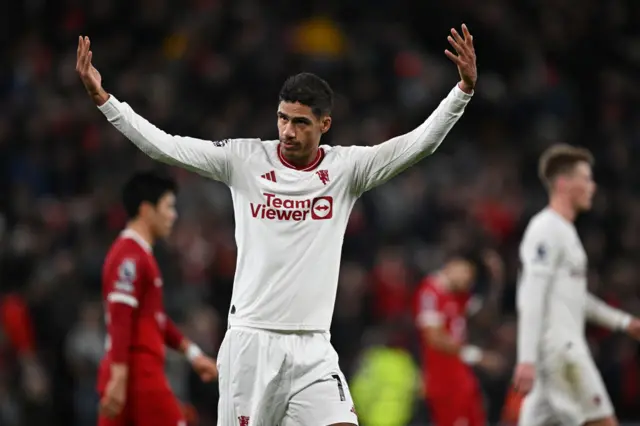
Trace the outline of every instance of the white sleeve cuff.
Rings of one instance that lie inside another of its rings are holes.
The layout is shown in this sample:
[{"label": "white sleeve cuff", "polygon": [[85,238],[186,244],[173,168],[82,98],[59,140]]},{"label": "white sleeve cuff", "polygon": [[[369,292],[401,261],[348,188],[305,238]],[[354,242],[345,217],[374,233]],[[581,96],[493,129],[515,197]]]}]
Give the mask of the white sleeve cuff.
[{"label": "white sleeve cuff", "polygon": [[111,94],[109,94],[108,100],[103,104],[97,107],[104,115],[110,121],[116,118],[120,115],[120,101]]},{"label": "white sleeve cuff", "polygon": [[421,327],[441,327],[444,321],[442,314],[438,312],[432,311],[424,311],[417,316],[417,325]]},{"label": "white sleeve cuff", "polygon": [[475,92],[473,90],[471,94],[465,92],[460,89],[459,84],[460,83],[456,83],[455,88],[454,86],[453,92],[456,98],[463,100],[468,102],[473,96]]},{"label": "white sleeve cuff", "polygon": [[195,359],[203,354],[202,350],[195,344],[191,342],[187,348],[185,352],[185,355],[188,360],[192,363]]},{"label": "white sleeve cuff", "polygon": [[482,357],[482,350],[478,347],[470,345],[465,345],[467,346],[462,347],[459,355],[463,362],[469,365],[474,365],[481,361]]}]

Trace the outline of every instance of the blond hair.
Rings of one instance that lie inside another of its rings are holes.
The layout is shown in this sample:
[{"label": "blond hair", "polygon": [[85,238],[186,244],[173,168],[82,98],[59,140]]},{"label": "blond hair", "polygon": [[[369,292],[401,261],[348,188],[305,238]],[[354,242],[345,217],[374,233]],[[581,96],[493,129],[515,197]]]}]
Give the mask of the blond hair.
[{"label": "blond hair", "polygon": [[575,167],[578,163],[584,162],[593,167],[594,161],[593,155],[588,149],[565,144],[557,144],[551,146],[544,151],[539,159],[538,170],[539,177],[548,189],[558,176],[568,174],[574,171]]}]

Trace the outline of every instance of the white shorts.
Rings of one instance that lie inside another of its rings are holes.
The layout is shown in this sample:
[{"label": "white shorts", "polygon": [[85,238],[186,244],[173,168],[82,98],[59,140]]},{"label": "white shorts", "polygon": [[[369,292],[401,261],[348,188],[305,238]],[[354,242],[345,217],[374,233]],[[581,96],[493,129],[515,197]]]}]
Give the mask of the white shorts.
[{"label": "white shorts", "polygon": [[218,426],[326,426],[338,423],[359,424],[346,380],[338,365],[338,356],[330,342],[329,334],[320,332],[281,332],[242,327],[231,327],[226,333],[218,355],[219,383],[220,395],[218,413]]},{"label": "white shorts", "polygon": [[615,414],[604,384],[590,354],[587,349],[580,348],[574,344],[568,344],[566,347],[546,357],[539,367],[534,387],[524,400],[520,415],[519,426],[545,426],[549,425],[578,426],[587,422],[607,418]]}]

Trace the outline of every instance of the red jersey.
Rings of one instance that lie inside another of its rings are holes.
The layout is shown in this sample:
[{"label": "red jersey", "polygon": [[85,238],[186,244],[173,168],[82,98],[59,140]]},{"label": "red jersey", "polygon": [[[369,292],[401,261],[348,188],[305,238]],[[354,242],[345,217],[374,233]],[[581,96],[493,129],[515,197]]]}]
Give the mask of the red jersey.
[{"label": "red jersey", "polygon": [[[415,316],[417,327],[422,328],[432,326],[440,326],[459,343],[463,345],[466,340],[466,310],[469,298],[469,293],[451,293],[438,283],[438,278],[432,276],[424,279],[418,289],[415,302]],[[428,395],[436,395],[458,390],[466,386],[475,386],[475,377],[471,369],[458,356],[442,352],[432,347],[421,336],[421,352]]]},{"label": "red jersey", "polygon": [[111,363],[127,363],[129,368],[129,387],[134,390],[168,389],[169,387],[164,371],[165,365],[165,342],[169,347],[178,348],[182,340],[182,336],[174,325],[166,316],[164,311],[161,274],[150,245],[132,230],[125,230],[110,248],[103,266],[102,283],[103,300],[105,305],[107,332],[106,353],[100,367],[98,381],[98,389],[101,393],[109,381]]}]

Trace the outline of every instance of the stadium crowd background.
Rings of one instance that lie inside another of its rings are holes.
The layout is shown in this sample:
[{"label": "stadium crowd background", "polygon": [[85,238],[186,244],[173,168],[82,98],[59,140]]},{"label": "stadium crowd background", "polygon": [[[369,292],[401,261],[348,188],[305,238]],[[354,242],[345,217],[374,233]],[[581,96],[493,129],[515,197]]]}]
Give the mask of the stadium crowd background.
[{"label": "stadium crowd background", "polygon": [[[237,137],[276,137],[275,114],[278,88],[287,75],[303,70],[315,72],[329,81],[338,95],[333,128],[325,142],[336,144],[377,144],[422,122],[457,80],[456,69],[443,55],[449,28],[466,21],[475,37],[480,77],[477,93],[463,118],[436,154],[389,183],[364,196],[355,208],[345,237],[341,281],[331,335],[345,371],[355,382],[362,399],[377,397],[380,404],[394,399],[393,381],[370,372],[362,379],[362,359],[377,344],[417,353],[410,311],[412,290],[421,277],[437,269],[447,251],[463,247],[479,247],[487,266],[476,289],[483,307],[470,322],[472,341],[500,351],[508,361],[501,372],[481,376],[492,422],[499,420],[512,369],[515,342],[514,301],[518,241],[527,219],[546,202],[544,192],[536,177],[536,158],[549,143],[566,142],[589,147],[597,156],[596,177],[600,185],[593,212],[578,221],[590,261],[590,286],[607,301],[639,315],[640,237],[640,83],[640,4],[631,0],[457,0],[416,2],[404,0],[267,1],[249,0],[78,0],[9,2],[2,17],[0,84],[0,290],[3,326],[0,339],[0,425],[93,425],[96,410],[95,371],[103,349],[103,324],[99,294],[101,261],[109,244],[125,223],[119,200],[119,186],[134,169],[158,167],[112,129],[86,96],[74,70],[77,35],[89,35],[105,88],[131,104],[140,114],[171,133],[214,139]],[[167,310],[206,351],[215,354],[224,332],[235,262],[234,227],[229,192],[222,186],[181,170],[171,170],[180,183],[179,208],[181,218],[171,239],[156,250],[164,272]],[[640,421],[640,362],[637,343],[596,330],[589,330],[590,343],[621,419]],[[215,424],[217,386],[202,386],[177,355],[170,359],[168,369],[176,394],[196,407],[202,426]],[[412,411],[415,425],[427,422],[420,388],[415,388],[416,405],[397,409]],[[31,316],[33,339],[18,326],[25,311]],[[376,410],[363,402],[358,410]]]}]

